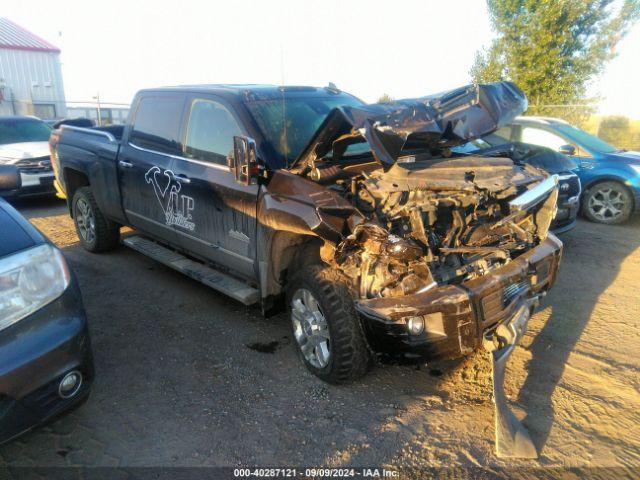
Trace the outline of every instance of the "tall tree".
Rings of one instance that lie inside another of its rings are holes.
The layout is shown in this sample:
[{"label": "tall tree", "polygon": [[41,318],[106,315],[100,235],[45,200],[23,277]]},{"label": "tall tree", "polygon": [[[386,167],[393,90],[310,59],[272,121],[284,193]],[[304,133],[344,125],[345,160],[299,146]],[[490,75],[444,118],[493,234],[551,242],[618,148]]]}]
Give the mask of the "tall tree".
[{"label": "tall tree", "polygon": [[560,116],[574,121],[589,113],[588,109],[552,107],[548,105],[576,105],[588,103],[591,99],[586,98],[589,81],[602,72],[606,63],[615,56],[615,46],[640,16],[640,0],[487,0],[492,26],[497,35],[487,50],[477,52],[474,64],[469,72],[477,83],[506,79],[514,81],[528,95],[530,114]]},{"label": "tall tree", "polygon": [[385,93],[384,93],[378,98],[377,103],[391,103],[395,100],[389,94]]}]

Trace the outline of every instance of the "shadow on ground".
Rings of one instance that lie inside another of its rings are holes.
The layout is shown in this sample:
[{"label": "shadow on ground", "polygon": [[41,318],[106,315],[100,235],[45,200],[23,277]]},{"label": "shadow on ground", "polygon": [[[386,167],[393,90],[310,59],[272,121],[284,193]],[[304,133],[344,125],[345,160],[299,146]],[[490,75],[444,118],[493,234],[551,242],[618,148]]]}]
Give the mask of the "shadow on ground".
[{"label": "shadow on ground", "polygon": [[[551,315],[528,349],[532,356],[528,366],[528,377],[521,389],[519,400],[526,408],[528,415],[524,421],[531,432],[539,452],[543,451],[556,416],[551,401],[552,395],[562,377],[568,359],[588,324],[601,295],[615,280],[625,259],[640,246],[640,218],[636,217],[623,226],[608,226],[581,221],[576,229],[562,236],[564,247],[564,256],[557,284],[544,302],[552,308]],[[601,338],[600,342],[609,342],[609,338]]]}]

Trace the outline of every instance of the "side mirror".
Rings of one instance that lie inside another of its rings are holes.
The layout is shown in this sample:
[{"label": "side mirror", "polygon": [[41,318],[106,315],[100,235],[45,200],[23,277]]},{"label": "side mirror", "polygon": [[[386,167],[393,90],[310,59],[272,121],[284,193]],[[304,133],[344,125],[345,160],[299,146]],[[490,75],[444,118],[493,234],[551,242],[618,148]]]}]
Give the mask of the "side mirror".
[{"label": "side mirror", "polygon": [[251,138],[244,136],[234,136],[234,146],[232,154],[227,159],[229,168],[238,183],[245,185],[252,185],[257,184],[261,172],[261,168],[257,161],[255,141]]},{"label": "side mirror", "polygon": [[13,165],[0,165],[0,196],[9,196],[16,193],[22,187],[20,173],[18,168]]},{"label": "side mirror", "polygon": [[572,145],[566,144],[568,145],[563,145],[558,149],[559,153],[570,156],[574,156],[576,153],[576,148]]}]

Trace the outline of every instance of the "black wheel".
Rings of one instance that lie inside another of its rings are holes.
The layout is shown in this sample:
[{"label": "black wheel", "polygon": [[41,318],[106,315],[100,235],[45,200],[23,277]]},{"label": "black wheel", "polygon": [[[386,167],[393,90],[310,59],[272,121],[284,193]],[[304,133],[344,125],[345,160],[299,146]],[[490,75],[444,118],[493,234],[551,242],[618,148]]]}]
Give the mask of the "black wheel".
[{"label": "black wheel", "polygon": [[97,204],[89,187],[82,187],[75,192],[72,203],[73,216],[77,234],[81,244],[87,250],[94,253],[107,251],[116,248],[119,243],[119,227],[105,218],[101,212]]},{"label": "black wheel", "polygon": [[294,344],[302,361],[311,372],[326,382],[337,384],[352,381],[365,375],[370,368],[372,357],[350,293],[346,285],[334,270],[320,265],[305,266],[301,271],[294,275],[289,284],[287,295],[287,301],[293,329]]},{"label": "black wheel", "polygon": [[612,181],[606,181],[597,184],[591,187],[585,192],[582,202],[582,210],[585,216],[590,220],[594,222],[606,224],[619,224],[627,221],[631,213],[633,206],[633,199],[628,189],[618,182]]}]

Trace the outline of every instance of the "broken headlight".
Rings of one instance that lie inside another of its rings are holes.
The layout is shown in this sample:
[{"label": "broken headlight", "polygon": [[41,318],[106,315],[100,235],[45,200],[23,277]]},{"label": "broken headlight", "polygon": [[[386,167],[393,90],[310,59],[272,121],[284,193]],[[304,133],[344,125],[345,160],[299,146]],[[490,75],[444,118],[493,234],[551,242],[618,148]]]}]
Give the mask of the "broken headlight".
[{"label": "broken headlight", "polygon": [[22,251],[4,258],[0,260],[0,330],[7,328],[56,299],[65,291],[70,281],[70,273],[62,253],[55,247],[45,244]]}]

